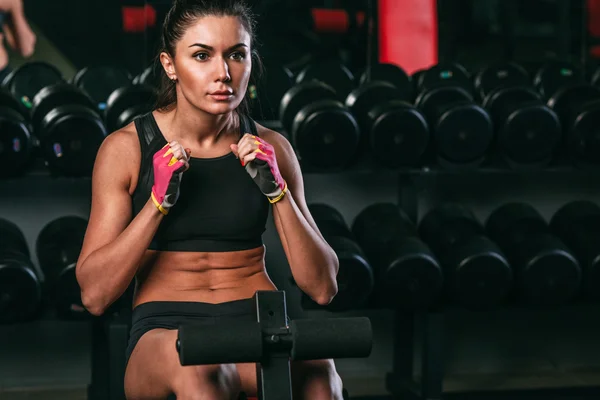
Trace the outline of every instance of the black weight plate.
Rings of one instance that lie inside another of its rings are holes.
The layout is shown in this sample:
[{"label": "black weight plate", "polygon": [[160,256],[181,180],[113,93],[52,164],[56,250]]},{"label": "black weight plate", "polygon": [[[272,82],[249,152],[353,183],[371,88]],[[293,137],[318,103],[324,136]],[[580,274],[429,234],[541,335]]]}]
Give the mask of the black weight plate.
[{"label": "black weight plate", "polygon": [[485,236],[478,235],[472,237],[453,250],[450,260],[446,259],[451,270],[445,271],[446,285],[450,293],[451,299],[469,310],[482,310],[497,306],[503,302],[512,287],[513,275],[509,263],[497,245]]},{"label": "black weight plate", "polygon": [[561,121],[566,124],[572,114],[571,110],[577,109],[587,102],[595,100],[600,100],[600,88],[595,87],[585,83],[571,86],[566,86],[559,89],[548,99],[547,104],[559,117]]},{"label": "black weight plate", "polygon": [[16,176],[22,174],[26,165],[30,162],[31,158],[33,145],[30,131],[22,116],[17,112],[10,108],[0,106],[0,176],[4,177],[11,176]]},{"label": "black weight plate", "polygon": [[513,112],[505,122],[502,128],[498,133],[498,138],[501,149],[510,159],[523,164],[540,162],[549,157],[556,148],[560,141],[561,135],[561,125],[557,115],[545,105],[541,104],[531,104]]},{"label": "black weight plate", "polygon": [[131,76],[128,71],[122,68],[107,66],[96,66],[94,67],[87,67],[79,71],[75,76],[73,80],[73,84],[89,96],[94,102],[99,110],[105,110],[108,98],[112,92],[120,87],[129,85],[131,81]]},{"label": "black weight plate", "polygon": [[342,214],[335,208],[329,205],[321,203],[313,203],[308,206],[311,215],[317,224],[327,221],[341,226],[347,229],[349,229]]},{"label": "black weight plate", "polygon": [[47,279],[51,277],[54,279],[68,266],[76,262],[82,247],[84,237],[87,226],[87,221],[83,218],[76,216],[64,216],[51,221],[44,226],[37,237],[36,242],[36,254],[42,269]]},{"label": "black weight plate", "polygon": [[132,83],[136,85],[142,84],[143,85],[148,85],[156,90],[160,88],[162,78],[164,74],[164,68],[160,62],[155,62],[142,71],[142,73],[133,79]]},{"label": "black weight plate", "polygon": [[400,67],[394,64],[384,63],[376,64],[366,68],[364,72],[360,75],[359,85],[363,85],[368,82],[381,81],[390,83],[396,87],[400,95],[400,99],[408,101],[413,98],[412,81],[408,74]]},{"label": "black weight plate", "polygon": [[16,99],[13,94],[4,88],[0,88],[0,107],[10,108],[11,109],[18,113],[26,120],[29,118],[29,110],[25,108],[25,106]]},{"label": "black weight plate", "polygon": [[2,85],[8,89],[15,97],[19,101],[28,109],[31,107],[31,102],[35,96],[42,88],[64,81],[61,73],[57,68],[50,64],[43,62],[31,62],[23,65],[13,70],[4,80]]},{"label": "black weight plate", "polygon": [[318,168],[340,168],[346,166],[355,156],[359,144],[360,134],[357,122],[352,114],[340,102],[333,100],[323,100],[304,107],[296,116],[292,125],[292,143],[297,150],[302,161]]},{"label": "black weight plate", "polygon": [[41,300],[41,285],[38,278],[34,272],[31,265],[14,261],[8,261],[0,258],[0,324],[7,324],[29,320],[38,308]]},{"label": "black weight plate", "polygon": [[462,66],[456,63],[450,63],[446,64],[438,64],[422,72],[418,76],[418,92],[428,91],[435,88],[441,87],[454,86],[462,88],[470,93],[473,87],[470,76],[466,69]]},{"label": "black weight plate", "polygon": [[430,137],[428,124],[423,115],[411,105],[400,100],[392,100],[378,105],[369,111],[368,129],[371,149],[376,158],[384,165],[392,167],[414,165],[419,162],[426,150]]},{"label": "black weight plate", "polygon": [[353,221],[351,229],[359,244],[367,254],[370,257],[381,252],[383,248],[389,247],[394,242],[396,238],[405,237],[416,236],[417,232],[415,226],[396,204],[390,203],[373,203],[362,210]]},{"label": "black weight plate", "polygon": [[479,235],[483,232],[483,228],[470,209],[462,205],[453,203],[444,203],[428,211],[421,221],[418,227],[418,231],[421,238],[430,245],[437,253],[439,249],[445,250],[450,249],[459,243],[464,242],[474,236]]},{"label": "black weight plate", "polygon": [[561,87],[584,83],[585,79],[583,72],[579,67],[572,63],[565,61],[557,61],[546,62],[537,72],[534,79],[534,83],[537,88],[544,97],[548,98],[555,94]]},{"label": "black weight plate", "polygon": [[[109,132],[113,132],[123,127],[123,124],[126,119],[131,118],[131,113],[130,109],[141,110],[145,110],[145,112],[151,112],[156,100],[156,92],[152,87],[144,84],[135,84],[117,89],[108,98],[105,118],[106,122],[106,126]],[[128,118],[123,117],[124,112],[128,114]]]},{"label": "black weight plate", "polygon": [[380,103],[401,98],[401,94],[393,84],[387,82],[375,81],[365,84],[353,90],[346,98],[345,104],[356,118],[363,134],[368,134],[367,128],[368,114],[370,109]]},{"label": "black weight plate", "polygon": [[591,234],[600,234],[600,206],[594,202],[587,200],[576,200],[568,203],[559,208],[554,214],[551,219],[550,224],[551,229],[555,232],[563,231],[567,232],[573,229],[582,229]]},{"label": "black weight plate", "polygon": [[462,163],[467,163],[476,161],[480,159],[485,155],[493,140],[493,123],[489,114],[481,107],[470,102],[464,102],[452,107],[447,107],[431,128],[435,133],[435,141],[437,150],[444,159],[451,162]]},{"label": "black weight plate", "polygon": [[424,113],[428,119],[432,118],[435,110],[445,106],[460,102],[473,101],[472,95],[467,91],[459,87],[438,87],[420,94],[415,101],[415,106],[423,110]]},{"label": "black weight plate", "polygon": [[[540,95],[531,87],[504,87],[491,91],[483,101],[482,106],[489,110],[494,119],[499,119],[506,118],[509,113],[521,104],[527,103],[538,100],[541,103]],[[509,112],[505,112],[505,110],[510,110]]]},{"label": "black weight plate", "polygon": [[354,309],[363,306],[366,302],[374,287],[374,279],[373,272],[369,264],[366,260],[361,250],[356,243],[345,237],[332,237],[328,239],[328,243],[336,253],[339,261],[339,267],[338,274],[336,278],[338,286],[338,292],[332,301],[326,308],[332,311],[344,311]]},{"label": "black weight plate", "polygon": [[258,82],[248,86],[247,97],[249,100],[252,117],[256,120],[274,120],[278,118],[279,114],[279,107],[284,94],[293,86],[293,77],[291,71],[284,67],[277,65],[266,65],[263,74]]},{"label": "black weight plate", "polygon": [[60,174],[67,176],[91,176],[96,156],[99,148],[108,133],[102,121],[92,109],[77,105],[68,106],[58,107],[49,112],[43,121],[42,126],[45,135],[41,138],[42,153],[50,168]]},{"label": "black weight plate", "polygon": [[444,277],[441,267],[429,247],[416,237],[407,237],[394,243],[384,252],[384,256],[379,265],[384,271],[379,272],[378,290],[385,292],[382,297],[387,304],[393,308],[410,309],[408,310],[426,309],[434,304],[438,299],[443,289]]},{"label": "black weight plate", "polygon": [[6,254],[8,253],[13,254],[15,253],[24,255],[29,258],[29,251],[25,237],[22,231],[15,223],[0,217],[0,236],[3,240],[0,240],[0,254]]},{"label": "black weight plate", "polygon": [[570,118],[574,121],[571,127],[567,126],[568,131],[566,136],[568,149],[572,158],[577,163],[596,165],[600,165],[600,132],[597,130],[600,125],[600,100],[595,100],[582,106],[578,113]]},{"label": "black weight plate", "polygon": [[313,63],[304,68],[296,77],[296,83],[309,82],[307,81],[315,80],[323,82],[330,86],[335,90],[338,99],[343,99],[347,97],[349,93],[355,88],[354,77],[350,70],[342,64],[331,61]]},{"label": "black weight plate", "polygon": [[520,248],[519,261],[515,267],[518,287],[521,295],[531,303],[544,306],[561,304],[571,299],[581,287],[581,269],[576,259],[559,239],[551,235],[544,234],[528,238],[527,242]]},{"label": "black weight plate", "polygon": [[519,243],[532,236],[542,234],[548,231],[548,227],[546,222],[539,212],[529,204],[517,202],[510,202],[502,205],[494,210],[489,217],[485,225],[485,230],[489,237],[497,243],[504,249],[511,246],[515,243]]},{"label": "black weight plate", "polygon": [[40,130],[43,119],[47,116],[49,112],[58,107],[69,105],[80,105],[95,111],[96,107],[91,98],[84,93],[74,85],[66,83],[59,83],[42,88],[32,100],[31,119],[34,131],[39,137],[44,136]]},{"label": "black weight plate", "polygon": [[512,62],[506,62],[488,66],[480,70],[476,76],[474,81],[475,87],[481,99],[483,99],[494,90],[499,88],[521,86],[528,86],[531,84],[531,80],[527,71],[521,66]]},{"label": "black weight plate", "polygon": [[282,97],[279,109],[279,118],[284,128],[289,132],[295,117],[302,108],[317,101],[325,99],[336,99],[337,96],[333,88],[321,82],[308,81],[304,83],[298,84],[289,89]]}]

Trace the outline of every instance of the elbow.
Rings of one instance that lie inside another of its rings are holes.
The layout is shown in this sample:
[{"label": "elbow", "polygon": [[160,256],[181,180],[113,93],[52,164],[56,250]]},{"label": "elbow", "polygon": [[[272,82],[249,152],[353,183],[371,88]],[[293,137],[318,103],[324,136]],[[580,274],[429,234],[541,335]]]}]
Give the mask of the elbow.
[{"label": "elbow", "polygon": [[338,286],[335,280],[322,291],[319,295],[315,296],[314,301],[321,306],[326,306],[330,304],[333,300],[337,294],[338,290]]},{"label": "elbow", "polygon": [[329,269],[330,273],[328,278],[324,280],[325,283],[322,287],[319,294],[315,296],[314,301],[322,306],[326,306],[330,304],[338,293],[337,275],[339,270],[339,261],[336,253],[332,251],[331,254],[332,254],[331,259],[329,263],[330,267]]},{"label": "elbow", "polygon": [[94,316],[98,317],[104,314],[107,308],[97,296],[92,295],[87,292],[82,290],[81,293],[81,297],[82,303],[84,307],[88,312]]}]

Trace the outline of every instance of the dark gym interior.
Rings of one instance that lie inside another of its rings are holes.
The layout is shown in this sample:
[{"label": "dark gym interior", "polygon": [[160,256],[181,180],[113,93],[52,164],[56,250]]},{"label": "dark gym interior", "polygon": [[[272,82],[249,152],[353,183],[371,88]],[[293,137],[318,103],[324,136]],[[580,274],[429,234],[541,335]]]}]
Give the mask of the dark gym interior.
[{"label": "dark gym interior", "polygon": [[[600,138],[600,0],[250,0],[258,20],[258,49],[266,68],[261,80],[248,87],[253,119],[287,137],[300,160],[307,202],[315,221],[339,258],[338,294],[329,306],[320,306],[303,295],[292,279],[288,262],[270,214],[265,234],[266,268],[277,288],[285,293],[290,319],[368,317],[372,327],[372,348],[368,357],[335,359],[348,399],[568,400],[600,398]],[[10,61],[2,74],[0,101],[0,399],[123,400],[123,369],[131,315],[126,298],[100,317],[91,316],[82,306],[74,270],[90,211],[91,173],[96,151],[105,137],[150,109],[162,67],[156,63],[158,36],[171,0],[18,0],[36,37],[35,51],[26,57],[3,41]],[[64,85],[54,98],[42,103],[40,92],[51,85]],[[291,89],[302,102],[281,101]],[[52,123],[49,114],[56,110],[64,120]],[[307,111],[306,105],[319,101],[327,105]],[[4,23],[10,20],[10,11],[1,10]]]}]

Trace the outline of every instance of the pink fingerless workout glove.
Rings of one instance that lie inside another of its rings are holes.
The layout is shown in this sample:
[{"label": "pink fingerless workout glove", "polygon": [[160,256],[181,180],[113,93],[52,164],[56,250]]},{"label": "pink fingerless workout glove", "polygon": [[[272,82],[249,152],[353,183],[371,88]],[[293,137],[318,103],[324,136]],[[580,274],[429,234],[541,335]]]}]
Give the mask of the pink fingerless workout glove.
[{"label": "pink fingerless workout glove", "polygon": [[151,196],[154,203],[163,215],[167,215],[169,210],[176,202],[179,196],[179,190],[182,174],[185,168],[185,164],[172,155],[172,150],[168,144],[153,155],[154,179],[154,184],[152,187]]},{"label": "pink fingerless workout glove", "polygon": [[278,168],[274,149],[271,145],[257,136],[252,136],[258,146],[256,150],[256,158],[245,165],[246,170],[256,183],[263,194],[268,198],[271,203],[274,203],[281,199],[287,190],[287,185],[285,181],[282,177]]}]

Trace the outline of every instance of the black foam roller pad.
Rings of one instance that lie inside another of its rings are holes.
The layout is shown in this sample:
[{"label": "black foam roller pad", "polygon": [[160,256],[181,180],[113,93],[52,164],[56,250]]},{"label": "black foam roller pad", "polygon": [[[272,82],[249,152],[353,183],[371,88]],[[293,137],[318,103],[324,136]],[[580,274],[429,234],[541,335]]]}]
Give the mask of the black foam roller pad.
[{"label": "black foam roller pad", "polygon": [[290,326],[293,339],[291,354],[291,360],[312,360],[338,358],[353,358],[368,357],[371,353],[373,337],[372,327],[369,319],[365,317],[351,318],[305,319],[292,320]]},{"label": "black foam roller pad", "polygon": [[231,321],[227,322],[219,322],[216,326],[196,325],[183,325],[179,327],[177,345],[181,366],[192,365],[202,365],[228,363],[259,362],[263,354],[263,342],[261,328],[259,322],[248,322]]}]

